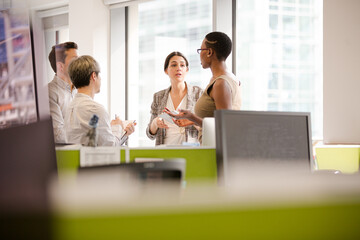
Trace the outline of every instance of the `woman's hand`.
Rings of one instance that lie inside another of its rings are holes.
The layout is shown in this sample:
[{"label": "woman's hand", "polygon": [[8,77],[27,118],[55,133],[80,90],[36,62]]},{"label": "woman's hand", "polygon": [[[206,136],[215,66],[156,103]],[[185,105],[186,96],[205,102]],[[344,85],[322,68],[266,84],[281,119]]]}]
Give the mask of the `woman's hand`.
[{"label": "woman's hand", "polygon": [[157,118],[154,118],[150,126],[150,133],[154,135],[155,133],[156,135],[157,130],[160,128],[167,129],[169,128],[167,124],[165,123],[164,119],[163,119],[159,117],[155,117]]},{"label": "woman's hand", "polygon": [[191,111],[183,109],[179,109],[179,113],[177,114],[175,114],[168,109],[166,107],[164,110],[165,114],[166,113],[172,117],[176,119],[191,119],[193,115]]},{"label": "woman's hand", "polygon": [[160,118],[161,117],[157,117],[152,121],[156,123],[153,123],[159,128],[163,128],[167,129],[169,128],[167,124],[165,123],[164,119]]},{"label": "woman's hand", "polygon": [[164,112],[168,114],[175,119],[173,119],[173,120],[175,124],[181,127],[183,127],[196,124],[194,125],[202,126],[202,119],[197,116],[190,111],[191,110],[179,109],[179,113],[177,114],[172,113],[169,109],[165,108]]},{"label": "woman's hand", "polygon": [[184,127],[192,125],[194,125],[194,122],[191,121],[187,119],[173,119],[174,123],[178,126],[180,127]]},{"label": "woman's hand", "polygon": [[193,114],[190,112],[192,111],[180,109],[178,114],[173,114],[169,109],[165,108],[164,112],[168,114],[173,117],[173,121],[176,125],[180,127],[184,127],[192,125],[194,125],[194,122],[190,120],[189,119],[193,117]]}]

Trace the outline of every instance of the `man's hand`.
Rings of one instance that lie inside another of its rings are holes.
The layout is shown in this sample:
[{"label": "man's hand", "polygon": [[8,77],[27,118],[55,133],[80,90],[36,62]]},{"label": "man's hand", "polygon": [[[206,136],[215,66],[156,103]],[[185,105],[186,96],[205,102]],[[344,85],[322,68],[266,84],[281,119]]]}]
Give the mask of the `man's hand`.
[{"label": "man's hand", "polygon": [[135,126],[138,124],[134,121],[135,122],[130,123],[126,126],[124,130],[128,136],[132,134],[135,130]]}]

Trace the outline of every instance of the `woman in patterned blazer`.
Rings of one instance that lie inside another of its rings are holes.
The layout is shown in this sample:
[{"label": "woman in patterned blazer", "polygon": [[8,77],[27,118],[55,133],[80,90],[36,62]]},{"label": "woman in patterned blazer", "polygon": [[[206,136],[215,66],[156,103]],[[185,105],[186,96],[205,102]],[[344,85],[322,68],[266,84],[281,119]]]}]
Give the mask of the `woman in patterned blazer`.
[{"label": "woman in patterned blazer", "polygon": [[171,86],[168,88],[155,93],[151,107],[151,118],[146,131],[148,137],[152,140],[156,138],[156,145],[166,144],[168,145],[181,144],[187,140],[189,130],[196,130],[195,126],[179,127],[171,121],[166,121],[158,115],[162,114],[165,108],[171,111],[182,109],[187,109],[193,112],[194,105],[201,95],[203,91],[200,87],[192,86],[185,81],[185,78],[189,70],[189,66],[188,61],[182,53],[178,52],[172,52],[167,57],[164,64],[164,72],[170,77]]}]

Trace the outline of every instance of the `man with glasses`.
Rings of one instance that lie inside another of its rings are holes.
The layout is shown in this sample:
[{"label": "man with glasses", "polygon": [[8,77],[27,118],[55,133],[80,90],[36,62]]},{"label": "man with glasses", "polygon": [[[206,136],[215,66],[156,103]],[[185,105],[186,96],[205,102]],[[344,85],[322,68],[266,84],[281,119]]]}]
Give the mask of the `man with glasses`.
[{"label": "man with glasses", "polygon": [[72,60],[78,57],[77,51],[78,47],[76,43],[72,42],[66,42],[56,45],[54,45],[48,57],[52,68],[55,73],[53,80],[48,84],[49,100],[50,113],[52,118],[55,142],[58,143],[66,143],[66,135],[64,125],[65,112],[67,107],[74,97],[75,91],[73,91],[72,86],[68,72],[68,66]]}]

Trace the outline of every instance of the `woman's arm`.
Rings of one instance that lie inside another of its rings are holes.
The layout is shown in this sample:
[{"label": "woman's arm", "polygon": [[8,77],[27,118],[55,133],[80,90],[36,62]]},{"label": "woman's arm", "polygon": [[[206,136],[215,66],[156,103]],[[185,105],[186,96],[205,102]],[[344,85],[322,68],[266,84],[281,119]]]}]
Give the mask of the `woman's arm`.
[{"label": "woman's arm", "polygon": [[153,101],[151,105],[151,112],[150,110],[151,116],[150,121],[146,130],[146,133],[149,138],[153,140],[154,138],[155,140],[155,135],[158,129],[154,121],[157,116],[157,112],[158,104],[156,100],[156,94],[154,94],[153,99]]},{"label": "woman's arm", "polygon": [[211,93],[210,91],[210,97],[214,98],[215,105],[217,110],[222,109],[232,109],[232,92],[230,87],[226,80],[219,78],[221,79],[217,79],[213,86]]},{"label": "woman's arm", "polygon": [[[160,118],[158,116],[159,111],[163,109],[161,109],[162,104],[161,102],[163,98],[163,92],[161,91],[162,92],[155,93],[153,97],[153,101],[151,105],[151,112],[150,110],[151,116],[150,121],[146,130],[146,133],[148,137],[152,140],[155,139],[155,135],[157,134],[159,128],[163,128],[167,129],[168,127],[168,125]],[[166,91],[165,94],[166,96]]]}]

